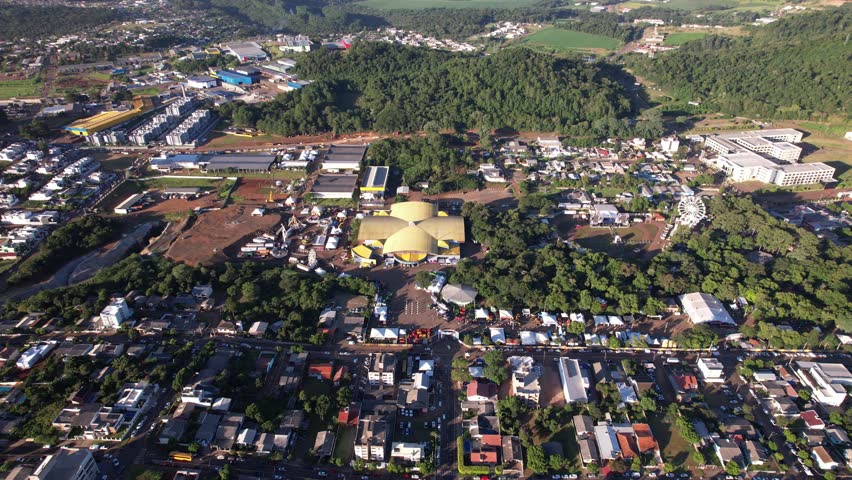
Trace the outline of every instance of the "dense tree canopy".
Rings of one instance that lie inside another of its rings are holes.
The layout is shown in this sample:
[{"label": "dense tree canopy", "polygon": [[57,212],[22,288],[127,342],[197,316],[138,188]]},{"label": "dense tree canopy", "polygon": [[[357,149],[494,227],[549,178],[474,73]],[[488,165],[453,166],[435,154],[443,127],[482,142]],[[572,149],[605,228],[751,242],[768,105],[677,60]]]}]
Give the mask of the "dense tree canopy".
[{"label": "dense tree canopy", "polygon": [[25,37],[31,38],[53,35],[64,35],[90,29],[110,22],[119,18],[117,10],[106,8],[84,8],[55,5],[28,6],[4,3],[0,11],[0,38],[7,40]]},{"label": "dense tree canopy", "polygon": [[725,113],[746,114],[780,118],[806,118],[822,114],[845,113],[849,111],[849,102],[852,97],[852,69],[847,68],[850,62],[847,34],[852,24],[852,4],[843,7],[807,14],[786,16],[773,24],[755,29],[751,35],[734,38],[710,36],[686,44],[677,50],[648,59],[636,60],[635,66],[640,74],[668,89],[679,99],[709,102]]},{"label": "dense tree canopy", "polygon": [[479,181],[467,175],[467,170],[476,166],[469,151],[450,147],[450,137],[434,134],[424,138],[400,139],[386,139],[373,143],[368,151],[366,161],[367,165],[385,165],[401,173],[401,184],[414,185],[419,182],[427,182],[430,186],[428,190],[437,193],[453,190],[473,190],[479,185]]},{"label": "dense tree canopy", "polygon": [[[491,213],[483,205],[465,204],[462,210],[474,239],[489,249],[482,259],[463,259],[451,280],[474,285],[490,305],[497,306],[519,306],[561,311],[580,310],[604,312],[657,314],[662,311],[662,298],[698,291],[712,294],[728,303],[742,296],[749,302],[748,313],[760,320],[802,321],[827,326],[834,324],[848,332],[852,327],[849,287],[852,283],[852,247],[840,247],[772,217],[748,198],[721,194],[710,202],[711,224],[677,235],[672,246],[655,257],[649,265],[610,257],[603,253],[572,250],[562,242],[547,243],[552,228],[536,219],[523,218],[518,212]],[[701,329],[695,329],[693,334],[680,339],[686,344],[707,347],[713,340]],[[779,345],[816,344],[812,338],[773,340]],[[750,335],[769,340],[777,335],[765,328]]]},{"label": "dense tree canopy", "polygon": [[525,130],[568,132],[575,124],[588,124],[597,119],[617,119],[631,112],[631,104],[622,85],[616,81],[624,73],[613,67],[554,57],[524,49],[508,49],[489,56],[477,56],[363,41],[344,53],[318,49],[301,59],[295,71],[304,78],[318,80],[313,84],[256,107],[258,127],[267,132],[288,135],[333,130],[337,132],[372,129],[384,132],[421,130],[428,124],[440,128],[492,128],[508,127]]}]

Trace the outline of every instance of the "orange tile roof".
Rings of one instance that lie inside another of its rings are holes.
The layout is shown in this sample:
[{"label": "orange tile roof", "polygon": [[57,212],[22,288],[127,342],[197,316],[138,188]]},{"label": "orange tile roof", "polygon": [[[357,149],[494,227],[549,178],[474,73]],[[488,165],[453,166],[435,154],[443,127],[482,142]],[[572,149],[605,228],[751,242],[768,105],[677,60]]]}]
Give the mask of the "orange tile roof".
[{"label": "orange tile roof", "polygon": [[497,451],[487,451],[473,452],[470,455],[470,460],[471,464],[497,464]]},{"label": "orange tile roof", "polygon": [[634,431],[636,435],[636,438],[639,451],[643,453],[650,451],[658,450],[658,445],[648,424],[633,424]]},{"label": "orange tile roof", "polygon": [[698,384],[696,376],[691,374],[683,374],[681,375],[675,375],[675,380],[680,388],[686,391],[698,388]]},{"label": "orange tile roof", "polygon": [[617,432],[616,434],[623,458],[634,458],[640,455],[639,454],[638,447],[634,438],[632,434],[621,432]]},{"label": "orange tile roof", "polygon": [[500,434],[483,434],[480,441],[483,446],[500,447],[502,446],[502,440]]},{"label": "orange tile roof", "polygon": [[308,367],[308,374],[318,376],[326,380],[331,380],[332,376],[333,367],[331,363],[321,363],[317,364],[310,364]]}]

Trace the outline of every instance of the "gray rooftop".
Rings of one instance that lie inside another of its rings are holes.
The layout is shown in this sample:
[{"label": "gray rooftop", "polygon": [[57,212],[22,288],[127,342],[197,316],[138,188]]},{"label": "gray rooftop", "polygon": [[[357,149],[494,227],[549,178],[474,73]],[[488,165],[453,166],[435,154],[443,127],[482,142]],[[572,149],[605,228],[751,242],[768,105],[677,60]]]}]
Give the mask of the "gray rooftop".
[{"label": "gray rooftop", "polygon": [[208,170],[225,170],[231,168],[239,170],[266,171],[274,161],[277,155],[273,154],[218,154],[210,157],[209,160]]},{"label": "gray rooftop", "polygon": [[313,184],[312,191],[321,193],[332,192],[354,192],[357,183],[358,177],[357,175],[319,175]]}]

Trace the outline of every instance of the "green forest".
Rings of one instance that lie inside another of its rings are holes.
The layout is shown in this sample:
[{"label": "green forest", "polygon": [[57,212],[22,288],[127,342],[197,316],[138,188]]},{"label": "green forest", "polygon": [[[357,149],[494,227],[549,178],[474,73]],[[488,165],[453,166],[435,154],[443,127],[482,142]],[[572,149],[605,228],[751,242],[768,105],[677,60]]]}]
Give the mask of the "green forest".
[{"label": "green forest", "polygon": [[847,37],[852,24],[852,4],[813,13],[791,15],[767,26],[755,28],[749,36],[733,38],[713,36],[687,43],[680,49],[648,59],[629,58],[636,72],[670,91],[680,100],[700,100],[725,113],[751,115],[763,117],[800,119],[815,118],[830,114],[847,114],[852,96],[852,69],[848,68],[852,60]]},{"label": "green forest", "polygon": [[[103,8],[85,8],[62,6],[35,6],[13,5],[4,3],[0,11],[0,38],[7,40],[26,37],[31,38],[52,35],[64,35],[89,29],[109,23],[119,18],[118,10]],[[62,19],[62,21],[46,21],[46,19]]]},{"label": "green forest", "polygon": [[582,124],[584,131],[594,120],[607,119],[614,121],[631,113],[631,104],[622,85],[615,80],[625,75],[616,67],[558,58],[524,49],[508,49],[490,56],[477,56],[405,47],[391,44],[358,43],[346,53],[319,50],[305,56],[295,69],[302,78],[317,80],[316,83],[261,105],[240,107],[244,112],[234,111],[234,122],[256,126],[265,132],[284,135],[309,134],[330,130],[338,133],[369,129],[385,132],[422,130],[428,123],[442,129],[492,129],[506,127],[522,130],[569,132]]},{"label": "green forest", "polygon": [[533,307],[545,310],[568,311],[578,309],[598,313],[606,311],[622,314],[642,312],[652,315],[661,311],[663,298],[696,291],[714,294],[723,301],[730,303],[742,295],[749,303],[748,312],[757,319],[775,322],[798,322],[825,327],[835,324],[845,330],[852,328],[852,306],[850,302],[852,247],[840,247],[772,217],[748,198],[724,194],[709,202],[712,225],[676,235],[672,247],[657,255],[649,264],[612,258],[603,253],[575,251],[564,243],[542,240],[553,237],[552,227],[534,218],[526,218],[517,212],[493,213],[482,205],[466,203],[462,210],[474,239],[489,249],[482,260],[468,258],[461,261],[451,280],[474,285],[490,305],[501,307]]},{"label": "green forest", "polygon": [[391,167],[393,173],[401,174],[401,184],[413,185],[419,182],[429,182],[428,193],[440,193],[445,191],[466,190],[474,190],[481,184],[479,179],[466,174],[466,171],[476,167],[469,151],[450,147],[450,136],[431,134],[427,137],[407,139],[386,139],[373,143],[368,151],[365,163],[369,165],[382,165]]}]

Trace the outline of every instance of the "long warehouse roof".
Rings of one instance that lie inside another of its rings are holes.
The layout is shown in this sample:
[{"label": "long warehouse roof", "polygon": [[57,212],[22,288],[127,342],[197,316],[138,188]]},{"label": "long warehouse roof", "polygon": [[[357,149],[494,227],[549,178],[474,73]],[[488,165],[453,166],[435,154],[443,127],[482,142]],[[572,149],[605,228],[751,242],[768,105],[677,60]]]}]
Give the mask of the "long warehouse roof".
[{"label": "long warehouse roof", "polygon": [[222,170],[230,168],[241,170],[268,170],[270,166],[276,158],[276,154],[221,154],[214,155],[209,158],[208,170]]},{"label": "long warehouse roof", "polygon": [[110,111],[102,112],[90,117],[78,120],[72,123],[65,128],[69,130],[89,130],[96,131],[101,128],[106,128],[123,121],[129,120],[140,114],[142,110],[136,109],[121,111]]}]

